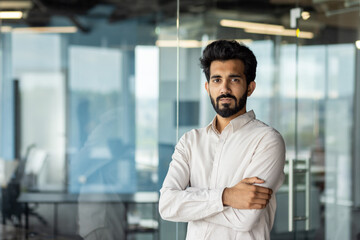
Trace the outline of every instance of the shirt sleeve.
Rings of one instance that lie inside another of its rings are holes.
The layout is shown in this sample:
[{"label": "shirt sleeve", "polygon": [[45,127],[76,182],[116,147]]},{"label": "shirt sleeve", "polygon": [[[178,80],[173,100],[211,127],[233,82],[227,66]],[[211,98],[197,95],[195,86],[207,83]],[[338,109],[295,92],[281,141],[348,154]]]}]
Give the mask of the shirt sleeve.
[{"label": "shirt sleeve", "polygon": [[194,221],[208,217],[220,212],[224,209],[222,201],[222,195],[224,188],[218,189],[211,189],[211,190],[204,188],[188,187],[190,179],[190,171],[188,162],[189,158],[189,155],[185,146],[186,140],[184,135],[176,146],[168,172],[160,191],[159,208],[159,212],[162,218],[165,220],[180,222],[185,222]]},{"label": "shirt sleeve", "polygon": [[254,209],[235,209],[231,207],[225,207],[223,211],[219,213],[204,219],[205,221],[231,228],[238,231],[250,231],[254,229],[264,211],[271,211],[274,216],[276,203],[275,202],[275,194],[283,182],[284,178],[284,172],[283,172],[285,161],[285,145],[283,139],[279,133],[275,131],[271,131],[264,136],[259,143],[254,153],[250,163],[244,174],[244,178],[254,177],[258,177],[266,181],[265,183],[256,185],[267,187],[273,190],[273,194],[270,202],[265,209],[258,210]]}]

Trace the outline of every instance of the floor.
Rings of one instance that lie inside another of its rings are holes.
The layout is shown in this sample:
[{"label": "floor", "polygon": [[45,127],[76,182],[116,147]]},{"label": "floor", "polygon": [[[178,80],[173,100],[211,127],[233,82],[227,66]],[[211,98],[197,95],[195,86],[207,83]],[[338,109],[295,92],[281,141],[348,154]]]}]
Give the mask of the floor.
[{"label": "floor", "polygon": [[[55,237],[50,235],[39,233],[28,232],[26,235],[26,231],[22,228],[18,228],[10,225],[0,225],[0,239],[3,240],[23,240],[27,239],[34,240],[50,240],[48,239],[55,240],[73,240],[76,238],[72,237],[62,236],[57,236]],[[82,238],[77,238],[80,239]]]}]

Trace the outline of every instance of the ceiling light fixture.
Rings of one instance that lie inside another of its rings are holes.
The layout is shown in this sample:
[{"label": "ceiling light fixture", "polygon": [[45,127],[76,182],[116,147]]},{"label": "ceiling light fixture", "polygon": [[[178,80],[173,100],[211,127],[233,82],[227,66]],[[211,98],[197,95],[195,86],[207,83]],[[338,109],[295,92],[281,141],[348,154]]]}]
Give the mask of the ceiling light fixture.
[{"label": "ceiling light fixture", "polygon": [[314,38],[314,33],[310,32],[302,32],[296,33],[296,30],[290,29],[285,29],[284,26],[272,24],[258,23],[239,21],[233,20],[223,19],[220,21],[220,25],[224,27],[240,28],[244,29],[245,32],[252,33],[262,34],[273,35],[277,35],[293,37],[305,38],[309,39]]},{"label": "ceiling light fixture", "polygon": [[355,43],[355,44],[358,50],[359,49],[360,51],[360,40],[357,40]]},{"label": "ceiling light fixture", "polygon": [[[186,48],[199,48],[202,46],[201,41],[193,40],[179,40],[179,47]],[[177,47],[178,43],[178,41],[176,40],[157,40],[156,42],[156,46],[161,47]]]},{"label": "ceiling light fixture", "polygon": [[310,12],[306,11],[303,11],[301,14],[302,19],[304,20],[308,20],[309,19],[311,15],[310,16]]},{"label": "ceiling light fixture", "polygon": [[20,11],[0,11],[0,19],[21,19],[23,15],[24,14]]},{"label": "ceiling light fixture", "polygon": [[251,29],[244,29],[245,32],[258,34],[271,35],[277,35],[293,37],[297,37],[306,39],[310,39],[314,38],[314,33],[310,32],[301,31],[297,33],[295,29],[284,29],[281,32],[268,30],[260,31],[255,30]]},{"label": "ceiling light fixture", "polygon": [[33,2],[32,1],[24,0],[2,0],[0,3],[0,9],[29,9],[33,6]]},{"label": "ceiling light fixture", "polygon": [[300,31],[297,35],[296,30],[290,29],[285,29],[283,26],[279,25],[271,24],[257,23],[224,19],[220,21],[220,25],[225,27],[240,28],[244,29],[245,32],[252,33],[261,34],[272,35],[276,35],[287,36],[303,38],[308,39],[312,39],[315,35],[311,32],[302,32]]},{"label": "ceiling light fixture", "polygon": [[247,29],[251,29],[260,31],[264,30],[277,31],[281,32],[284,28],[282,25],[269,24],[259,23],[249,22],[233,20],[222,19],[220,22],[220,25],[226,27],[238,28]]},{"label": "ceiling light fixture", "polygon": [[3,32],[1,33],[6,32],[11,32],[12,28],[11,26],[0,26],[0,32]]},{"label": "ceiling light fixture", "polygon": [[78,31],[77,27],[73,26],[67,26],[65,27],[37,27],[19,28],[14,28],[13,27],[12,32],[17,33],[74,33]]}]

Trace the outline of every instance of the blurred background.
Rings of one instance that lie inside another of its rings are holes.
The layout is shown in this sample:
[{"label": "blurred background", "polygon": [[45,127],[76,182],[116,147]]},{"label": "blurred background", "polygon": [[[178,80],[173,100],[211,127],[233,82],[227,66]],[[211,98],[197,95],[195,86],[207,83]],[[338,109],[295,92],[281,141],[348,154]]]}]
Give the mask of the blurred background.
[{"label": "blurred background", "polygon": [[360,0],[132,0],[0,0],[0,125],[1,239],[101,239],[176,239],[185,239],[187,223],[173,223],[161,220],[157,209],[158,195],[177,140],[188,130],[205,126],[212,120],[215,114],[204,88],[205,78],[199,67],[199,59],[205,46],[214,39],[235,39],[248,45],[258,58],[257,89],[248,101],[248,110],[253,109],[259,119],[276,128],[284,137],[287,150],[286,181],[277,194],[278,206],[274,225],[271,235],[272,239],[360,239]]}]

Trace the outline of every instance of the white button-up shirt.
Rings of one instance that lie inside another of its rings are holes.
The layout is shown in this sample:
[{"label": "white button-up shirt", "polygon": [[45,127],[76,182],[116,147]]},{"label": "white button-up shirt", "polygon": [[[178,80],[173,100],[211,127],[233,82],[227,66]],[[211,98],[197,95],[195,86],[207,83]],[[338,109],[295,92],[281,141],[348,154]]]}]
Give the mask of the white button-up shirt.
[{"label": "white button-up shirt", "polygon": [[[277,131],[256,119],[252,110],[232,120],[220,134],[216,129],[216,117],[207,127],[190,131],[183,135],[176,146],[168,172],[163,184],[159,204],[159,210],[162,218],[169,221],[188,222],[187,240],[249,240],[255,240],[270,239],[270,231],[273,224],[276,207],[276,201],[275,194],[284,180],[285,146],[283,139]],[[265,209],[258,210],[248,209],[236,209],[223,205],[222,198],[224,187],[232,187],[245,178],[258,177],[266,181],[259,185],[273,189],[274,193],[269,203]]]}]

